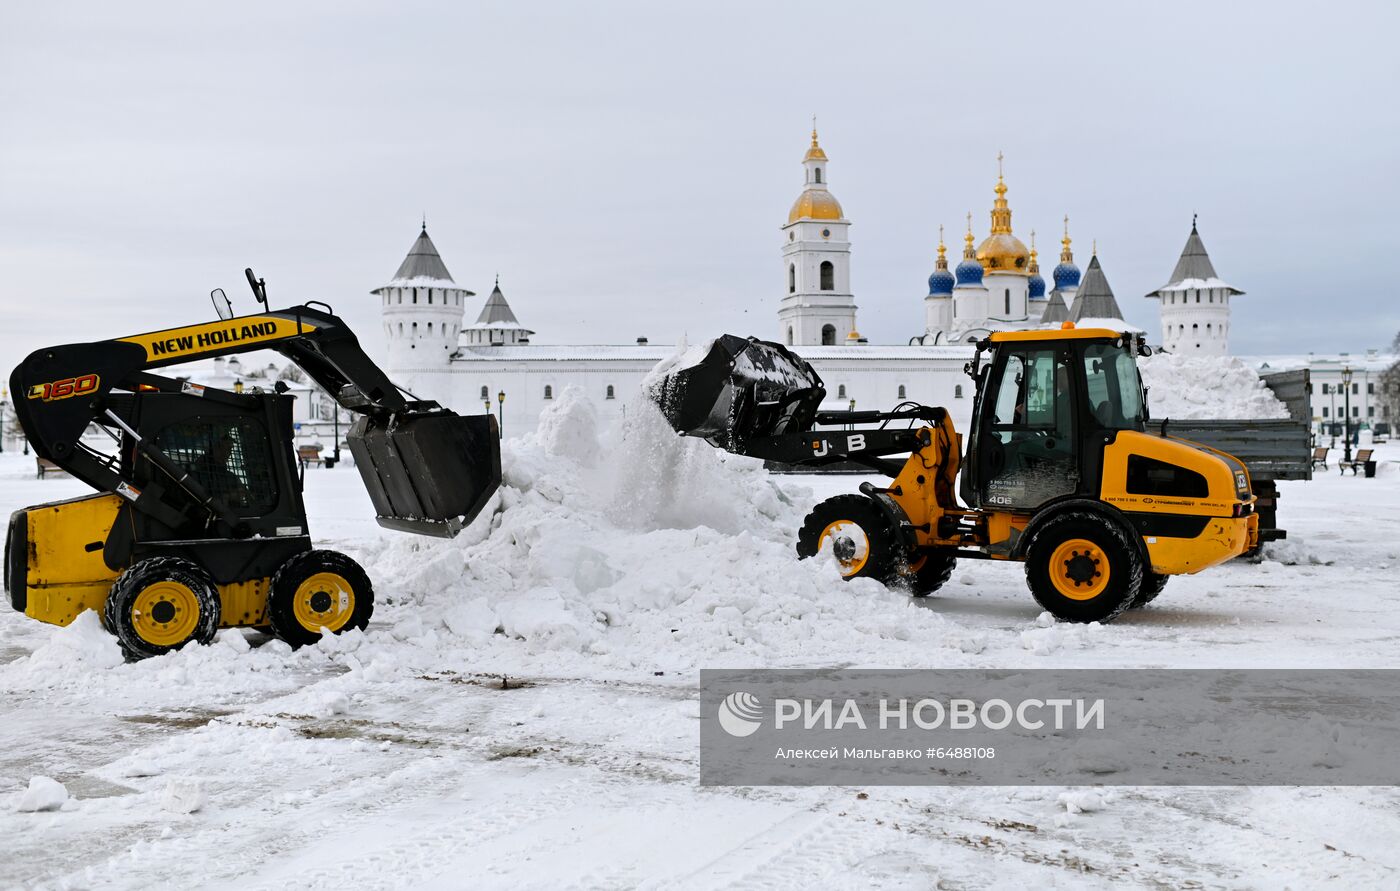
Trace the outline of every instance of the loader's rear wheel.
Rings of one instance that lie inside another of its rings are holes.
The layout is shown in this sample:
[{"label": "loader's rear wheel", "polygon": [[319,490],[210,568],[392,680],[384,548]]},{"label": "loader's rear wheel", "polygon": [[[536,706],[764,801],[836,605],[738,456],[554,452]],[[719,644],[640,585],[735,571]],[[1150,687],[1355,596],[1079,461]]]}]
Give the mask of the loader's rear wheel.
[{"label": "loader's rear wheel", "polygon": [[954,555],[935,551],[921,553],[908,567],[905,576],[913,597],[925,597],[932,594],[942,587],[950,578],[956,566],[956,559]]},{"label": "loader's rear wheel", "polygon": [[1030,591],[1040,605],[1059,619],[1077,622],[1106,622],[1116,617],[1130,606],[1141,589],[1144,567],[1138,544],[1122,526],[1099,514],[1086,511],[1068,511],[1049,520],[1033,531],[1027,545],[1025,570]]},{"label": "loader's rear wheel", "polygon": [[1148,569],[1144,569],[1142,582],[1138,593],[1131,604],[1129,609],[1137,609],[1145,606],[1156,598],[1162,591],[1171,576],[1155,573]]},{"label": "loader's rear wheel", "polygon": [[899,574],[899,552],[897,531],[889,518],[869,497],[862,495],[840,495],[820,503],[808,514],[798,535],[797,552],[801,558],[831,555],[837,561],[843,578],[870,577],[886,583],[894,580]]},{"label": "loader's rear wheel", "polygon": [[220,620],[221,604],[218,589],[206,571],[193,562],[178,558],[152,558],[137,562],[118,577],[106,601],[103,614],[104,625],[118,640],[129,660],[135,660],[163,654],[179,648],[192,641],[207,645],[213,638]]},{"label": "loader's rear wheel", "polygon": [[311,550],[294,556],[281,566],[274,575],[269,589],[267,614],[274,634],[291,645],[299,647],[319,641],[324,630],[337,634],[350,629],[366,627],[373,610],[373,592],[371,582],[362,568],[345,554],[326,550]]}]

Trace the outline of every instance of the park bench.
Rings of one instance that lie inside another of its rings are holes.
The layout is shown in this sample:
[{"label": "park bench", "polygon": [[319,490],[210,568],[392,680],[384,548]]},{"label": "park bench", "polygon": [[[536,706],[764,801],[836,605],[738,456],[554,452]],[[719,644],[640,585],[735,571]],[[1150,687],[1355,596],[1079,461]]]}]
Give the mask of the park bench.
[{"label": "park bench", "polygon": [[51,474],[62,474],[67,473],[61,467],[52,461],[46,458],[36,456],[37,478],[42,479]]},{"label": "park bench", "polygon": [[1373,449],[1362,449],[1357,452],[1354,460],[1350,461],[1338,461],[1339,472],[1344,474],[1346,469],[1352,469],[1353,475],[1357,475],[1358,471],[1364,469],[1372,460]]},{"label": "park bench", "polygon": [[1327,456],[1331,448],[1324,446],[1314,448],[1311,461],[1313,468],[1328,469]]},{"label": "park bench", "polygon": [[310,464],[322,465],[323,461],[321,457],[321,450],[320,446],[314,445],[304,445],[298,447],[297,452],[298,460],[304,470]]}]

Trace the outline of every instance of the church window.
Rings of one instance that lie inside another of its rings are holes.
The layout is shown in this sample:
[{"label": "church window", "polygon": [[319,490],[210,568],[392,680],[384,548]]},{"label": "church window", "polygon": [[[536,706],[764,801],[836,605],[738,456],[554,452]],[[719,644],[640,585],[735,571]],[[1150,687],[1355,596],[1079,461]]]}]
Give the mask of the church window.
[{"label": "church window", "polygon": [[789,326],[787,330],[787,337],[786,341],[787,345],[794,345],[794,330],[792,326]]},{"label": "church window", "polygon": [[902,400],[906,398],[906,385],[899,385],[897,391],[897,398]]},{"label": "church window", "polygon": [[1324,418],[1329,416],[1329,410],[1327,406],[1322,406],[1322,415]]},{"label": "church window", "polygon": [[608,385],[606,388],[606,399],[611,400],[615,399],[615,389],[614,385]]},{"label": "church window", "polygon": [[815,182],[819,184],[822,182],[822,173],[819,167],[814,171],[815,177]]},{"label": "church window", "polygon": [[1214,290],[1210,290],[1208,293],[1208,302],[1213,304],[1215,294]]},{"label": "church window", "polygon": [[1200,297],[1200,291],[1201,290],[1197,289],[1195,297],[1195,301],[1198,305],[1201,302]]},{"label": "church window", "polygon": [[418,328],[418,324],[416,321],[411,323],[411,333],[413,338],[417,339]]},{"label": "church window", "polygon": [[1212,331],[1212,324],[1208,322],[1206,326],[1206,330],[1207,336],[1210,336]]},{"label": "church window", "polygon": [[550,385],[545,385],[544,390],[544,399],[549,400],[553,399],[552,388]]},{"label": "church window", "polygon": [[398,326],[398,333],[401,337],[403,335],[404,331],[403,323],[399,321]]},{"label": "church window", "polygon": [[480,397],[484,400],[489,400],[489,390],[488,386],[484,385],[480,389]]},{"label": "church window", "polygon": [[834,265],[829,261],[823,261],[820,266],[820,289],[826,291],[834,290]]},{"label": "church window", "polygon": [[402,289],[397,289],[396,294],[397,292],[397,303],[402,305]]},{"label": "church window", "polygon": [[433,332],[433,323],[428,321],[427,326],[427,333],[430,337]]},{"label": "church window", "polygon": [[821,345],[835,345],[836,334],[834,326],[828,324],[823,326],[821,330]]},{"label": "church window", "polygon": [[412,292],[412,303],[415,304],[418,302],[418,289],[413,287]]},{"label": "church window", "polygon": [[847,398],[847,393],[845,384],[838,385],[837,399],[843,399]]},{"label": "church window", "polygon": [[1005,314],[1010,317],[1011,309],[1011,299],[1010,290],[1008,287],[1005,291]]},{"label": "church window", "polygon": [[429,306],[433,304],[433,291],[430,287],[429,289],[427,289],[428,302]]},{"label": "church window", "polygon": [[963,393],[963,386],[959,384],[955,385],[954,392],[954,397],[959,399],[964,398]]},{"label": "church window", "polygon": [[795,264],[790,264],[789,269],[789,293],[794,293],[796,290],[796,275]]}]

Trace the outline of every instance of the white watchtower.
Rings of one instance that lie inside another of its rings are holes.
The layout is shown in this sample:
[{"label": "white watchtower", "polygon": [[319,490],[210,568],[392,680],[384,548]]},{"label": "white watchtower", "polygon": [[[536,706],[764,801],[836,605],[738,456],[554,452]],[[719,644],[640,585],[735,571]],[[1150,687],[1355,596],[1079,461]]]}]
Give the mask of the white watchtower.
[{"label": "white watchtower", "polygon": [[462,326],[465,299],[475,294],[456,285],[427,233],[425,224],[391,281],[371,292],[381,299],[381,311],[388,348],[386,365],[389,372],[445,368],[456,349]]},{"label": "white watchtower", "polygon": [[1227,356],[1231,297],[1245,293],[1218,278],[1197,230],[1194,215],[1192,229],[1168,284],[1146,295],[1159,300],[1162,329],[1162,346],[1171,352],[1192,355]]}]

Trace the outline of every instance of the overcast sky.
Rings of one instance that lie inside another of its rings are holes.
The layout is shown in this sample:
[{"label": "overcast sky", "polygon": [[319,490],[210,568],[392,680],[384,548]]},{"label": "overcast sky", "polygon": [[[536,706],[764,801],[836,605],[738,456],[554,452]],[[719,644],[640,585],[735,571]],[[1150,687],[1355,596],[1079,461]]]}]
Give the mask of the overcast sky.
[{"label": "overcast sky", "polygon": [[922,301],[942,222],[955,258],[969,209],[980,241],[988,229],[998,151],[1004,151],[1015,232],[1025,241],[1034,227],[1046,277],[1057,260],[1060,219],[1068,213],[1081,269],[1093,240],[1127,319],[1156,333],[1156,303],[1141,296],[1167,280],[1195,214],[1219,275],[1248,293],[1235,301],[1231,345],[1236,354],[1384,348],[1400,327],[1397,271],[1400,54],[1395,49],[1400,3],[855,4],[799,3],[496,3],[5,3],[0,10],[0,363],[8,367],[40,345],[111,337],[211,318],[207,291],[221,285],[250,312],[242,268],[251,264],[267,281],[273,305],[327,300],[378,348],[377,303],[367,292],[391,277],[417,233],[421,214],[456,281],[485,299],[494,274],[536,342],[624,342],[735,333],[777,337],[776,308],[784,286],[779,230],[803,180],[800,162],[815,112],[834,190],[852,223],[852,277],[862,331],[875,343],[902,343],[923,329]]}]

